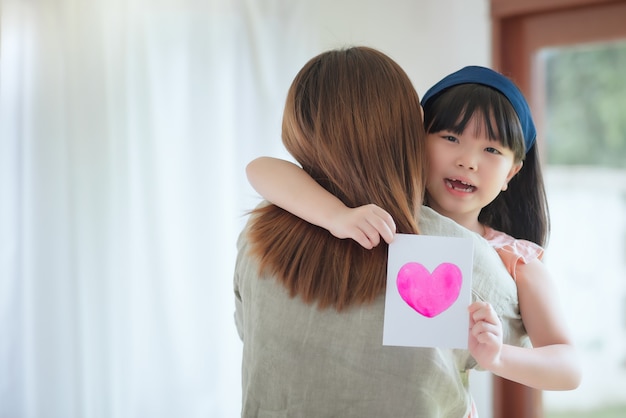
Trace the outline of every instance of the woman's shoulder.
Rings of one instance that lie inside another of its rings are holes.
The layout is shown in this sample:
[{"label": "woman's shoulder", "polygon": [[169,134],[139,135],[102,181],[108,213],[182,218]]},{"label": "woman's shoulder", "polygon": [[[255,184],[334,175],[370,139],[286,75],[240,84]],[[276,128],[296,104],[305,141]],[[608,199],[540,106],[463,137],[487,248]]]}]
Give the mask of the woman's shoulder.
[{"label": "woman's shoulder", "polygon": [[440,214],[431,208],[426,206],[422,206],[419,212],[419,223],[420,233],[424,235],[450,236],[455,237],[473,237],[478,235],[460,225],[451,219]]},{"label": "woman's shoulder", "polygon": [[471,239],[473,243],[472,290],[472,300],[488,301],[493,307],[502,321],[505,343],[520,346],[528,346],[529,342],[519,311],[516,283],[511,279],[511,275],[494,248],[479,234],[463,227],[452,220],[439,214],[429,207],[423,206],[420,211],[419,221],[420,233],[424,235],[432,235],[467,238]]}]

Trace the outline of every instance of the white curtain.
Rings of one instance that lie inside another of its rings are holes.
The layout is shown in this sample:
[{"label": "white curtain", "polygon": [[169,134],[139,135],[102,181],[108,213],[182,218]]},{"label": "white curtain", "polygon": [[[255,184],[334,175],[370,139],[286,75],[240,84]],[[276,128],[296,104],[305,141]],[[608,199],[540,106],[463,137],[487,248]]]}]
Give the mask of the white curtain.
[{"label": "white curtain", "polygon": [[183,417],[234,417],[240,413],[240,343],[234,327],[232,281],[237,234],[243,223],[245,210],[259,202],[245,180],[244,164],[258,154],[281,153],[280,122],[286,88],[298,69],[318,48],[301,22],[312,17],[305,2],[278,1],[180,0],[0,0],[0,418]]},{"label": "white curtain", "polygon": [[[0,0],[0,418],[230,418],[240,415],[240,343],[234,327],[232,282],[236,237],[244,222],[244,212],[259,201],[245,179],[244,165],[258,154],[287,157],[280,142],[280,124],[286,91],[295,74],[309,58],[325,49],[361,43],[387,52],[405,68],[421,93],[441,76],[466,64],[485,64],[488,57],[488,0],[427,0],[416,2],[401,0]],[[445,30],[432,22],[446,21]]]}]

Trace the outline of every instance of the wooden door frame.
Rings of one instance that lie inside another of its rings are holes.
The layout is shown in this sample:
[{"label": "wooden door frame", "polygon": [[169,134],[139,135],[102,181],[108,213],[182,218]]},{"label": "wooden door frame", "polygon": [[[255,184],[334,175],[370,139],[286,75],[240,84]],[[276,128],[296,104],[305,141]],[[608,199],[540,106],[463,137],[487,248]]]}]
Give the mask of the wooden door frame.
[{"label": "wooden door frame", "polygon": [[[581,43],[608,41],[626,38],[626,0],[490,0],[490,8],[492,27],[492,68],[512,78],[520,88],[528,100],[537,126],[538,136],[537,145],[543,148],[544,126],[542,117],[543,111],[542,94],[534,89],[532,80],[540,75],[533,61],[536,54],[540,49],[549,46],[562,46]],[[536,390],[496,377],[494,381],[494,418],[543,418],[543,409],[541,391]]]}]

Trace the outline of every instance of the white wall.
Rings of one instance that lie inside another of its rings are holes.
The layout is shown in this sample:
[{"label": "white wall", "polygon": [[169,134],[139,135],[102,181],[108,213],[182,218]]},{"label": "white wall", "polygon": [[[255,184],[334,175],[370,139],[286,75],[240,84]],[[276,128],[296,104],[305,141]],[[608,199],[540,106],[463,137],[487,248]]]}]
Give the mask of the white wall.
[{"label": "white wall", "polygon": [[346,43],[364,43],[382,50],[398,61],[408,73],[421,97],[428,88],[445,75],[466,65],[490,65],[490,35],[489,4],[488,0],[425,0],[409,1],[405,0],[379,1],[342,0],[336,1],[324,0],[320,2],[320,34],[323,47],[334,47]]}]

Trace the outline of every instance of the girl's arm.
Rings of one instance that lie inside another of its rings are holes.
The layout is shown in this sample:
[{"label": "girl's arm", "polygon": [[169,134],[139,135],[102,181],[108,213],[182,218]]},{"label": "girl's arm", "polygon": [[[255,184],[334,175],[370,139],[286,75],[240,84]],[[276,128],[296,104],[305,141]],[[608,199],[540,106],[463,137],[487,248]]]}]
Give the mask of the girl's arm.
[{"label": "girl's arm", "polygon": [[388,243],[392,241],[396,230],[394,221],[388,212],[373,204],[366,205],[352,209],[345,206],[343,202],[326,190],[298,166],[288,161],[269,157],[260,157],[247,164],[246,171],[249,182],[258,193],[272,203],[313,224],[326,229],[338,238],[351,238],[364,247],[370,249],[378,245],[381,237]]},{"label": "girl's arm", "polygon": [[556,290],[543,263],[537,259],[525,264],[518,265],[516,272],[519,303],[523,321],[534,348],[525,348],[502,344],[502,331],[500,322],[491,306],[483,302],[476,302],[470,306],[470,350],[480,366],[501,377],[541,390],[572,390],[579,386],[582,374],[576,350],[567,331],[555,296]]}]

